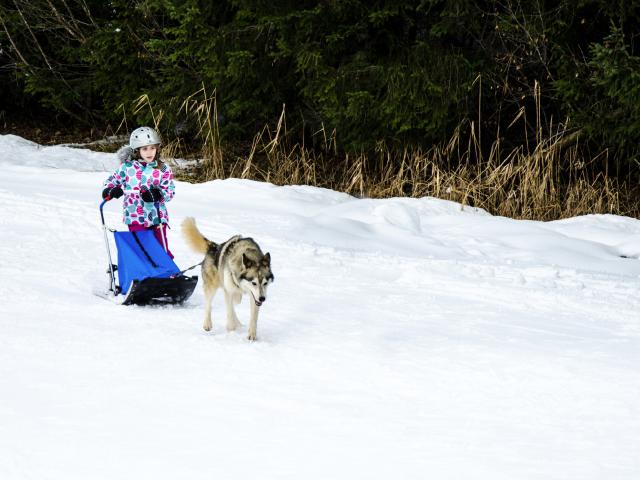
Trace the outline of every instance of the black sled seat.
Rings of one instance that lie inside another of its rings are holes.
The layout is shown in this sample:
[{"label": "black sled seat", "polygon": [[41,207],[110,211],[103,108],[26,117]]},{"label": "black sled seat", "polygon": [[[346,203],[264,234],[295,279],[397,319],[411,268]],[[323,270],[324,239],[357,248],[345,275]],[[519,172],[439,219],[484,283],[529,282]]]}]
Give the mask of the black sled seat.
[{"label": "black sled seat", "polygon": [[117,293],[123,295],[122,304],[127,305],[171,304],[184,302],[191,296],[197,283],[198,277],[184,275],[158,241],[151,230],[145,230],[136,232],[114,231],[114,236],[118,254],[118,263],[117,268],[119,284]]}]

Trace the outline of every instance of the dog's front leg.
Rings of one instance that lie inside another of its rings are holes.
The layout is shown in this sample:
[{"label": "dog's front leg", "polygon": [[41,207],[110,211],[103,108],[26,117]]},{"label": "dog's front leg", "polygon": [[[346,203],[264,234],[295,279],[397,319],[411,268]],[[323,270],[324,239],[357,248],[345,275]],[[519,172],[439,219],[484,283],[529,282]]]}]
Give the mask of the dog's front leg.
[{"label": "dog's front leg", "polygon": [[227,319],[227,331],[233,331],[242,325],[241,324],[238,319],[234,308],[233,295],[225,290],[224,291],[225,300]]},{"label": "dog's front leg", "polygon": [[248,339],[251,341],[255,341],[257,337],[257,323],[259,308],[253,301],[250,301],[250,322],[248,330]]}]

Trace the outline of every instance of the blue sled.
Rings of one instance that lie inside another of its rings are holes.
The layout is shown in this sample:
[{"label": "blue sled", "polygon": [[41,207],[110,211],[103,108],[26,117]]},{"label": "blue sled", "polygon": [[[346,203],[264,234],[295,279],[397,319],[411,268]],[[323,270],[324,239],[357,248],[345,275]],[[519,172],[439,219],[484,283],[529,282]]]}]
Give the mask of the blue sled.
[{"label": "blue sled", "polygon": [[[150,230],[135,232],[113,231],[117,251],[118,261],[117,265],[112,262],[106,226],[104,220],[103,207],[107,200],[100,205],[100,210],[109,262],[109,288],[106,296],[112,297],[123,305],[180,304],[186,301],[192,294],[197,284],[198,276],[185,276]],[[119,279],[116,284],[116,271]]]}]

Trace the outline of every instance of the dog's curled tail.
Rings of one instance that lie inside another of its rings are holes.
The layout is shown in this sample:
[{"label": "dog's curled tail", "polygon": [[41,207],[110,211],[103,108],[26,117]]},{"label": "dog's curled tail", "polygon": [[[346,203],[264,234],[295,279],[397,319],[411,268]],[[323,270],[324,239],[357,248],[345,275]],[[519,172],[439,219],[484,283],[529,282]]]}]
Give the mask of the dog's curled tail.
[{"label": "dog's curled tail", "polygon": [[181,225],[183,235],[188,245],[195,251],[199,253],[206,254],[209,250],[211,248],[215,249],[218,245],[204,237],[197,227],[195,219],[192,217],[186,217]]}]

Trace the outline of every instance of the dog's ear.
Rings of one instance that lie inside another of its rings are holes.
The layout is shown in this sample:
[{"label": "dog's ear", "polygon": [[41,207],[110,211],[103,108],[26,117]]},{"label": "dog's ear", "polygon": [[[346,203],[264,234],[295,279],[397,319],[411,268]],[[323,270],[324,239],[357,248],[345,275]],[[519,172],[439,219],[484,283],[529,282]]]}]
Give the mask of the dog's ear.
[{"label": "dog's ear", "polygon": [[246,269],[248,269],[254,266],[254,263],[244,252],[242,258],[243,267]]},{"label": "dog's ear", "polygon": [[269,267],[270,265],[270,254],[268,251],[263,257],[261,261],[261,262],[264,266]]}]

